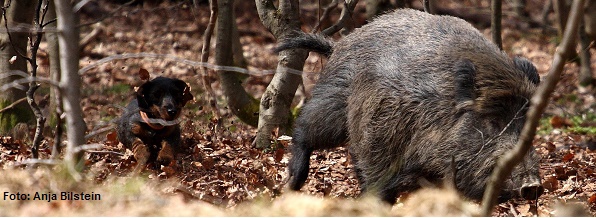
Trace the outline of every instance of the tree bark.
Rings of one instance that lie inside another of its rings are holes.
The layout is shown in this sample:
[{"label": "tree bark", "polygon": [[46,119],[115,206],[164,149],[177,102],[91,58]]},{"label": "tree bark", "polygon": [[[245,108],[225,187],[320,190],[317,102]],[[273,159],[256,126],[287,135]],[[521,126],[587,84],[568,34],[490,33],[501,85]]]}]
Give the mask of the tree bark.
[{"label": "tree bark", "polygon": [[[52,158],[56,158],[60,152],[61,148],[61,136],[63,132],[62,120],[60,117],[62,113],[62,102],[60,94],[60,90],[56,87],[52,86],[50,92],[50,106],[49,110],[52,112],[49,121],[49,125],[53,125],[56,126],[54,140],[54,144],[52,148]],[[59,52],[58,35],[56,32],[47,32],[45,36],[47,44],[48,53],[50,65],[50,76],[52,81],[60,82],[60,71],[61,73]],[[49,7],[47,16],[48,16],[46,20],[51,20],[56,18],[56,11],[54,1],[49,1]],[[57,28],[56,21],[47,25],[48,28]]]},{"label": "tree bark", "polygon": [[[4,4],[10,3],[10,6],[4,10],[6,12],[5,17],[0,17],[0,84],[7,84],[22,77],[13,75],[4,76],[14,70],[28,72],[26,59],[18,54],[27,55],[28,32],[13,32],[13,27],[20,23],[27,24],[32,24],[35,8],[36,0],[15,0],[9,1],[1,0],[2,6],[8,6]],[[32,122],[33,114],[29,106],[25,101],[16,105],[10,109],[0,113],[0,135],[6,134],[9,131],[18,123],[23,122]],[[4,108],[14,102],[18,100],[26,97],[27,84],[23,90],[12,88],[0,93],[0,109]],[[16,61],[9,65],[9,61],[12,57],[16,57]],[[7,32],[10,32],[10,38]]]},{"label": "tree bark", "polygon": [[502,44],[501,31],[501,27],[502,11],[501,9],[502,5],[502,1],[500,0],[492,0],[492,5],[491,10],[492,8],[491,27],[491,31],[493,43],[497,45],[500,50],[503,50]]},{"label": "tree bark", "polygon": [[540,117],[547,105],[551,94],[560,78],[565,62],[571,53],[569,52],[571,47],[575,45],[574,40],[577,36],[578,30],[578,25],[583,13],[582,8],[584,0],[574,0],[572,8],[565,32],[563,40],[556,51],[552,65],[546,78],[539,86],[536,92],[531,99],[531,103],[524,126],[520,135],[520,138],[513,150],[506,153],[499,159],[495,168],[487,184],[482,203],[482,216],[491,216],[492,210],[496,204],[501,187],[508,175],[510,175],[513,168],[522,161],[528,150],[532,147],[532,143]]},{"label": "tree bark", "polygon": [[594,80],[592,76],[591,63],[590,44],[592,40],[589,37],[586,32],[585,23],[585,19],[583,23],[578,29],[579,33],[580,51],[580,71],[578,80],[580,86],[587,86],[592,84]]},{"label": "tree bark", "polygon": [[67,150],[65,156],[65,161],[69,171],[75,180],[81,180],[79,173],[82,169],[84,165],[82,152],[77,147],[85,143],[84,137],[86,129],[86,125],[83,119],[80,103],[81,96],[80,91],[81,83],[81,79],[78,73],[79,63],[79,38],[78,19],[69,0],[55,0],[57,19],[57,27],[59,32],[60,64],[62,68],[60,84],[67,129]]},{"label": "tree bark", "polygon": [[425,0],[423,1],[424,7],[424,11],[430,14],[435,14],[436,12],[434,7],[435,7],[434,3],[430,0]]},{"label": "tree bark", "polygon": [[[291,115],[290,108],[296,91],[302,80],[302,76],[288,72],[288,69],[302,70],[308,52],[300,50],[289,50],[280,52],[276,73],[261,99],[258,127],[255,142],[257,148],[270,148],[272,141],[271,132],[278,126],[280,129],[279,134],[286,134],[290,128]],[[300,21],[299,0],[280,0],[278,5],[279,9],[276,9],[272,0],[255,0],[259,16],[264,25],[274,36],[277,40],[281,40],[293,37],[297,31],[301,31],[300,26]]]},{"label": "tree bark", "polygon": [[[234,72],[218,69],[217,73],[220,79],[224,95],[226,96],[231,112],[244,122],[252,126],[257,126],[258,118],[256,114],[258,111],[258,101],[247,93],[242,86],[242,81],[238,78]],[[216,65],[223,66],[234,66],[233,45],[233,22],[236,22],[232,18],[233,0],[218,0],[217,3],[218,7],[216,31],[217,31],[216,41],[215,60]]]},{"label": "tree bark", "polygon": [[[30,57],[27,57],[27,59],[31,68],[30,77],[36,80],[37,76],[37,71],[38,67],[37,62],[37,54],[43,35],[43,27],[45,20],[45,16],[47,12],[47,5],[45,5],[42,10],[43,0],[39,0],[35,8],[35,18],[33,22],[34,23],[35,33],[30,33]],[[46,119],[42,113],[40,108],[34,98],[35,91],[41,86],[37,81],[31,81],[29,84],[29,88],[26,93],[28,102],[36,118],[36,129],[32,146],[32,154],[33,158],[39,158],[39,153],[38,155],[39,146],[43,138],[42,133],[45,123]]]},{"label": "tree bark", "polygon": [[566,25],[566,21],[568,20],[570,6],[571,4],[571,0],[553,0],[553,8],[555,12],[556,16],[556,22],[559,28],[558,29],[559,33],[558,35],[562,37],[563,36]]}]

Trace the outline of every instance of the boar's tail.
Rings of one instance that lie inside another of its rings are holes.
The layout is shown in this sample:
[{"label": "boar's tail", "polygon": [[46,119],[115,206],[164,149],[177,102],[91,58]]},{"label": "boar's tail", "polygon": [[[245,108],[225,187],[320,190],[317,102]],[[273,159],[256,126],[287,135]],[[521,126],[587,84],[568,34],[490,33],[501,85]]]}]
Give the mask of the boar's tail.
[{"label": "boar's tail", "polygon": [[310,34],[302,32],[299,32],[297,37],[291,38],[292,39],[287,39],[279,43],[275,50],[276,54],[277,53],[284,50],[291,49],[304,49],[318,53],[323,55],[328,58],[332,54],[333,50],[333,42],[321,35],[317,34]]}]

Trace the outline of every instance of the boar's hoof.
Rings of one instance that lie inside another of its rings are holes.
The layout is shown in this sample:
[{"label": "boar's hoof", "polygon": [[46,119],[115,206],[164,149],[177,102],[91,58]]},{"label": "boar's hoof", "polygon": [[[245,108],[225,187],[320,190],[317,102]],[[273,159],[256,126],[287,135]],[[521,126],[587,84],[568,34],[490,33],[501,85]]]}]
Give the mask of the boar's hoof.
[{"label": "boar's hoof", "polygon": [[522,197],[527,200],[536,200],[540,196],[543,194],[544,190],[543,186],[539,183],[527,183],[521,186],[520,193],[521,197]]}]

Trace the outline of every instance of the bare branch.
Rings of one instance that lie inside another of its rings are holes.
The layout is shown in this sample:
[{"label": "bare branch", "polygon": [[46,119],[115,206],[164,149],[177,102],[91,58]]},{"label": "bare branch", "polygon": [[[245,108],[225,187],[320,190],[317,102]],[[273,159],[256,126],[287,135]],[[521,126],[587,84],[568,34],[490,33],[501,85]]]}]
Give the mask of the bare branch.
[{"label": "bare branch", "polygon": [[487,188],[484,194],[482,204],[482,216],[490,216],[500,191],[502,183],[512,170],[523,158],[532,146],[532,143],[540,117],[547,105],[551,94],[553,92],[563,70],[565,61],[570,54],[571,46],[574,46],[574,41],[578,33],[577,29],[581,18],[583,14],[582,6],[584,5],[584,0],[574,0],[572,7],[572,11],[568,19],[563,40],[559,46],[556,52],[553,60],[553,64],[546,79],[539,86],[536,92],[531,99],[531,106],[527,114],[527,118],[521,133],[520,138],[515,147],[500,158],[487,184]]},{"label": "bare branch", "polygon": [[344,6],[340,15],[340,17],[336,24],[322,31],[322,34],[326,36],[330,36],[342,29],[345,25],[348,20],[351,20],[353,10],[358,2],[358,0],[345,0],[345,2]]},{"label": "bare branch", "polygon": [[25,98],[22,98],[12,103],[4,108],[0,109],[0,113],[2,113],[14,107],[20,103],[27,100],[26,96]]},{"label": "bare branch", "polygon": [[117,12],[121,10],[125,7],[129,5],[130,5],[136,1],[137,0],[132,0],[126,3],[121,5],[112,11],[106,14],[100,18],[96,20],[86,23],[80,24],[79,27],[91,25],[97,23],[98,23],[112,16]]},{"label": "bare branch", "polygon": [[107,127],[102,128],[98,130],[96,130],[91,132],[86,135],[85,134],[85,139],[88,139],[96,135],[98,135],[109,131],[115,129],[115,127],[113,126],[109,126]]},{"label": "bare branch", "polygon": [[[201,58],[201,62],[206,63],[208,62],[208,60],[212,34],[215,27],[216,22],[218,13],[217,0],[210,0],[210,15],[209,22],[206,29],[204,34],[202,51]],[[203,84],[208,94],[209,104],[213,110],[213,114],[218,121],[221,116],[217,107],[217,103],[214,90],[211,86],[211,82],[209,78],[209,72],[206,66],[201,67],[203,75],[201,76]]]},{"label": "bare branch", "polygon": [[98,37],[103,31],[103,27],[102,25],[98,23],[99,24],[95,24],[92,31],[88,34],[83,37],[80,42],[80,46],[79,48],[81,52],[82,52],[87,45],[94,39]]},{"label": "bare branch", "polygon": [[318,31],[323,21],[328,18],[329,14],[329,12],[338,7],[338,0],[332,0],[332,2],[324,8],[322,15],[319,18],[317,24],[313,28],[311,32],[312,33],[314,33]]},{"label": "bare branch", "polygon": [[[41,25],[47,12],[47,0],[44,8],[42,9],[43,0],[38,0],[38,3],[36,7],[35,14],[34,24],[36,28],[35,40],[31,35],[30,38],[30,49],[31,57],[27,59],[31,67],[31,73],[30,78],[37,78],[37,71],[38,67],[37,62],[37,52],[39,47],[44,32],[38,31],[42,29]],[[38,151],[39,147],[43,138],[42,135],[43,128],[45,124],[46,119],[43,115],[38,105],[35,101],[34,96],[35,92],[41,85],[33,81],[29,82],[29,88],[26,93],[28,102],[36,118],[36,129],[32,146],[32,155],[34,159],[39,157]]]}]

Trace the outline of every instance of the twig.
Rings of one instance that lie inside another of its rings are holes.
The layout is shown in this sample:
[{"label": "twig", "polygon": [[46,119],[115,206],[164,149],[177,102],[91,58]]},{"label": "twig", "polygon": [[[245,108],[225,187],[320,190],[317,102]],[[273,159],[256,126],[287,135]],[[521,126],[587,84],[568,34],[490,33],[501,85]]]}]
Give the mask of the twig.
[{"label": "twig", "polygon": [[81,39],[80,44],[80,48],[79,46],[80,51],[83,51],[84,49],[91,41],[99,36],[99,34],[103,32],[103,26],[100,24],[96,24],[91,32]]},{"label": "twig", "polygon": [[97,153],[101,154],[103,153],[108,154],[112,154],[120,156],[124,156],[125,154],[119,152],[111,151],[105,151],[89,150],[85,150],[85,152],[90,153]]},{"label": "twig", "polygon": [[2,113],[12,108],[22,102],[28,99],[25,97],[24,97],[20,99],[7,106],[4,108],[0,109],[0,113]]},{"label": "twig", "polygon": [[515,147],[510,151],[506,153],[498,160],[497,165],[487,183],[487,188],[484,194],[482,202],[482,216],[490,216],[493,208],[496,203],[503,182],[517,164],[519,164],[532,145],[532,141],[535,135],[540,117],[549,102],[549,97],[553,92],[562,72],[565,62],[570,54],[571,46],[574,46],[574,40],[577,36],[579,22],[583,15],[583,10],[584,0],[574,0],[569,18],[568,18],[563,40],[557,49],[553,60],[553,64],[546,79],[539,86],[536,92],[531,99],[531,105],[527,113],[527,117],[519,139]]},{"label": "twig", "polygon": [[359,0],[345,0],[343,8],[341,12],[340,17],[336,24],[322,31],[322,34],[326,36],[330,36],[342,29],[345,25],[346,22],[351,19],[351,15],[358,1]]},{"label": "twig", "polygon": [[104,147],[104,145],[102,144],[97,143],[93,144],[86,144],[78,146],[73,150],[75,151],[73,152],[78,153],[82,151],[87,151],[93,149],[100,149]]},{"label": "twig", "polygon": [[[209,51],[211,39],[216,22],[218,13],[217,0],[210,0],[210,15],[209,22],[206,28],[205,32],[203,36],[203,44],[201,58],[201,62],[207,63],[209,56]],[[211,86],[211,82],[209,76],[209,71],[205,65],[201,69],[203,74],[201,78],[202,78],[202,82],[208,94],[209,104],[212,108],[213,114],[218,121],[221,117],[217,108],[217,103],[214,90]]]},{"label": "twig", "polygon": [[78,25],[78,27],[81,27],[91,25],[97,23],[98,23],[112,16],[117,12],[121,10],[125,7],[129,5],[130,5],[136,1],[137,0],[132,0],[128,2],[124,4],[123,4],[117,8],[98,19],[90,22]]},{"label": "twig", "polygon": [[86,140],[96,135],[104,133],[114,129],[116,127],[112,126],[107,126],[109,127],[105,127],[95,131],[90,132],[89,134],[85,135],[85,140]]},{"label": "twig", "polygon": [[11,88],[21,89],[25,88],[19,84],[22,84],[34,82],[43,82],[56,87],[59,87],[59,84],[53,80],[41,77],[37,77],[35,78],[27,76],[28,77],[16,80],[15,80],[10,83],[5,84],[1,86],[0,87],[0,91],[5,91]]},{"label": "twig", "polygon": [[[27,92],[26,91],[27,100],[36,118],[36,129],[32,146],[32,154],[33,158],[38,158],[39,156],[38,150],[42,140],[42,132],[46,119],[43,115],[38,105],[35,101],[34,96],[35,91],[41,86],[34,81],[29,82],[29,88]],[[38,67],[37,62],[37,54],[41,41],[43,34],[44,33],[40,31],[36,31],[35,40],[30,35],[30,47],[31,57],[27,59],[31,67],[31,74],[30,78],[37,78],[37,71]],[[41,25],[47,12],[48,4],[48,0],[46,0],[45,8],[44,6],[42,10],[43,0],[39,0],[37,6],[36,5],[34,24],[37,30],[41,30],[42,26]]]},{"label": "twig", "polygon": [[328,18],[329,14],[329,12],[338,7],[338,0],[332,0],[332,2],[327,5],[324,9],[323,13],[322,14],[319,18],[317,24],[313,28],[311,32],[312,33],[313,33],[317,32],[321,25],[324,20]]}]

